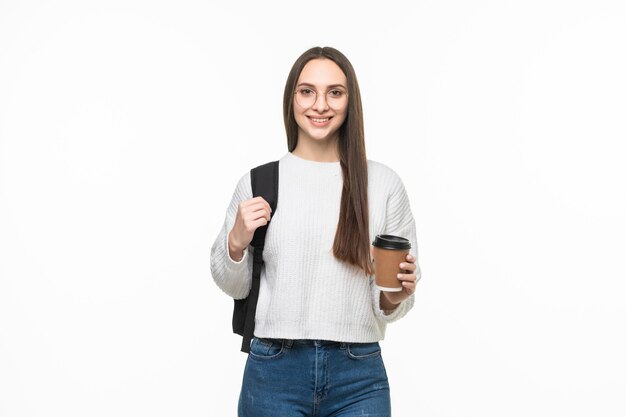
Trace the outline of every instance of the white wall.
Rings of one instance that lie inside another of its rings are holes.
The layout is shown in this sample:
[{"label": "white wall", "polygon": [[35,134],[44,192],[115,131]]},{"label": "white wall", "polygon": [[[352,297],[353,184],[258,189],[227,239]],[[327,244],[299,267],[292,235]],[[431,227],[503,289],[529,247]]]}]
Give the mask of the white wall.
[{"label": "white wall", "polygon": [[209,250],[223,221],[236,181],[251,167],[282,156],[287,150],[282,118],[282,89],[292,62],[310,46],[334,46],[346,54],[356,68],[363,97],[368,157],[392,166],[404,179],[417,223],[422,275],[414,311],[388,328],[382,351],[390,379],[394,416],[622,416],[626,414],[625,302],[626,201],[624,155],[626,97],[626,8],[618,1],[287,2],[128,1],[90,2],[0,1],[0,416],[234,416],[245,358],[230,328],[232,301],[216,287],[209,272]]}]

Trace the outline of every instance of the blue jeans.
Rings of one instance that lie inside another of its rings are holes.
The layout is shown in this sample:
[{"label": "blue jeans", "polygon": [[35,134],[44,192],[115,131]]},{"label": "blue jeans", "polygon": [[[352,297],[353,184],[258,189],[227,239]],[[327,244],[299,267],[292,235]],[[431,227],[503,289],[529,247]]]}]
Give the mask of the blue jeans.
[{"label": "blue jeans", "polygon": [[245,366],[243,380],[238,406],[238,417],[294,417],[298,416],[323,417],[343,417],[356,416],[391,417],[390,393],[388,381],[379,343],[348,343],[318,340],[265,339],[255,337],[252,341],[250,352]]}]

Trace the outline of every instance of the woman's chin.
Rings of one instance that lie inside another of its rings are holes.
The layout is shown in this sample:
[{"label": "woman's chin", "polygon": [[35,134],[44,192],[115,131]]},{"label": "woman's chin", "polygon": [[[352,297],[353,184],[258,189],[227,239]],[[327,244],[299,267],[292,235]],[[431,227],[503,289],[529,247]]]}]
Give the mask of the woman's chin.
[{"label": "woman's chin", "polygon": [[334,132],[310,132],[306,135],[312,140],[322,142],[322,141],[326,141],[330,140],[333,136]]}]

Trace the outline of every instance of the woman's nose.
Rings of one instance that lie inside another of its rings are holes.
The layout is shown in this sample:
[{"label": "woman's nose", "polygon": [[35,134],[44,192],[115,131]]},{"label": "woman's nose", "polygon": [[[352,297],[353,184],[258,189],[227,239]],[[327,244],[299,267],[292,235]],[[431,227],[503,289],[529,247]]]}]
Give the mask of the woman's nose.
[{"label": "woman's nose", "polygon": [[313,106],[313,109],[321,113],[325,111],[329,108],[328,104],[326,100],[326,94],[322,94],[318,93],[316,99],[316,100]]}]

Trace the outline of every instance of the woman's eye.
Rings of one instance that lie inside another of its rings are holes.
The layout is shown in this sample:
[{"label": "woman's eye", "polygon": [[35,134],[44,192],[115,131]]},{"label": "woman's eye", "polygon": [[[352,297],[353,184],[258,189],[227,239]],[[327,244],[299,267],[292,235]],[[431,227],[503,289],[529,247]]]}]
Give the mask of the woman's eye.
[{"label": "woman's eye", "polygon": [[339,90],[331,90],[330,93],[332,97],[337,98],[341,98],[344,93],[343,91]]},{"label": "woman's eye", "polygon": [[313,94],[313,91],[310,89],[306,88],[302,88],[300,91],[301,94],[306,96],[309,95]]}]

